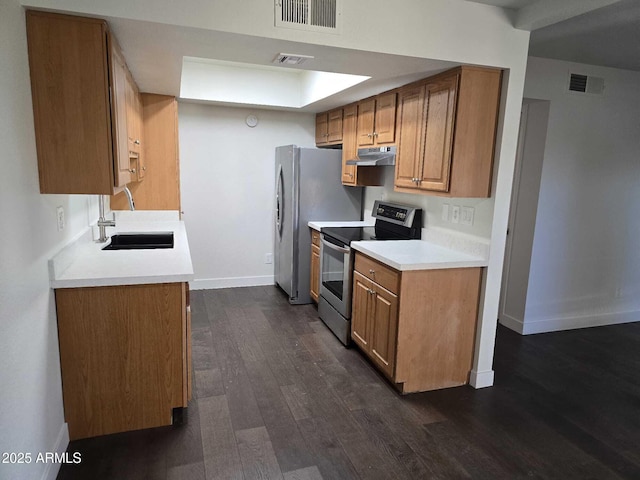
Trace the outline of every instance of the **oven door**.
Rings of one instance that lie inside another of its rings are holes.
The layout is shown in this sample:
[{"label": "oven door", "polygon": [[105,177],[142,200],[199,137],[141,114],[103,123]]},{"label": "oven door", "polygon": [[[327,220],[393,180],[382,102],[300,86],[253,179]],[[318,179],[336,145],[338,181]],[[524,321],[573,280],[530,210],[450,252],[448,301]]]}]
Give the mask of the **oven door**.
[{"label": "oven door", "polygon": [[320,295],[340,313],[344,318],[349,319],[351,314],[351,299],[352,263],[350,247],[342,242],[331,237],[321,234],[321,262],[320,266],[321,274],[321,278]]}]

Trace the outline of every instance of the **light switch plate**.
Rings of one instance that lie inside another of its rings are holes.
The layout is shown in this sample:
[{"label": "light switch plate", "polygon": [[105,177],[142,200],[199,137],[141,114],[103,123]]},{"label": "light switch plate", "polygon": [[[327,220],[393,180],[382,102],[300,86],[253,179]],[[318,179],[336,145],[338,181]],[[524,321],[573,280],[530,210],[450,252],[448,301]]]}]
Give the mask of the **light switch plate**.
[{"label": "light switch plate", "polygon": [[448,204],[443,204],[442,207],[441,219],[446,222],[450,221],[449,220],[449,213],[450,205]]},{"label": "light switch plate", "polygon": [[451,212],[451,222],[457,225],[460,221],[460,205],[456,205],[452,207]]},{"label": "light switch plate", "polygon": [[464,225],[472,226],[473,225],[474,217],[474,208],[472,207],[467,207],[463,206],[462,209],[461,215],[461,219],[460,223]]},{"label": "light switch plate", "polygon": [[64,209],[62,206],[58,206],[56,209],[57,223],[57,230],[60,231],[64,230],[65,226],[65,220]]},{"label": "light switch plate", "polygon": [[266,254],[265,255],[265,264],[272,264],[273,262],[273,255],[272,253],[268,253]]}]

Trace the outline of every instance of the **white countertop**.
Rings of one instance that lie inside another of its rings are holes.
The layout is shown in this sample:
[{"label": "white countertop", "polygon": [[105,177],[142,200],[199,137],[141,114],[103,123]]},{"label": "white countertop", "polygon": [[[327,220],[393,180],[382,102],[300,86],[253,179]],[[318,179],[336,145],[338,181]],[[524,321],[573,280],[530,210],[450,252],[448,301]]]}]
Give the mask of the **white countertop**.
[{"label": "white countertop", "polygon": [[183,282],[193,279],[194,274],[184,222],[177,220],[148,220],[149,216],[140,215],[141,221],[134,221],[135,216],[125,219],[117,218],[116,228],[108,228],[108,236],[116,233],[169,231],[174,232],[174,248],[168,249],[101,250],[108,243],[97,243],[91,239],[90,231],[58,253],[50,262],[50,283],[52,288],[67,288],[141,284]]},{"label": "white countertop", "polygon": [[352,242],[350,246],[355,250],[365,254],[399,271],[478,267],[488,266],[488,260],[483,257],[477,256],[443,247],[423,240],[392,240],[388,241],[362,241]]},{"label": "white countertop", "polygon": [[369,220],[353,221],[309,221],[308,226],[314,230],[319,231],[323,228],[328,227],[363,227],[374,226],[375,222],[373,218]]}]

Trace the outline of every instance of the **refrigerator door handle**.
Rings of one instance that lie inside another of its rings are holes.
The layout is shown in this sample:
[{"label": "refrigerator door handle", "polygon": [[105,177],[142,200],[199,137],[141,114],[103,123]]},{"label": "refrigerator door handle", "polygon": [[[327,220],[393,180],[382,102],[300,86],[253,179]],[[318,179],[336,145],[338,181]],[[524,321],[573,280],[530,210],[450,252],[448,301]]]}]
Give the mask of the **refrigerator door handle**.
[{"label": "refrigerator door handle", "polygon": [[283,225],[282,221],[283,213],[282,197],[283,189],[283,172],[282,165],[279,165],[277,177],[276,192],[276,229],[278,233],[278,237],[281,238]]}]

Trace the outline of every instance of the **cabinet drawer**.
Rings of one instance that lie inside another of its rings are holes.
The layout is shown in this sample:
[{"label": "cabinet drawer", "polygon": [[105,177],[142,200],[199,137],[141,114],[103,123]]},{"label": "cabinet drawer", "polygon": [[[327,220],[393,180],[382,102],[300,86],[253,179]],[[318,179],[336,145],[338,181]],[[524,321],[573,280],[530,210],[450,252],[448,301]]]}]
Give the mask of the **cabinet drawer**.
[{"label": "cabinet drawer", "polygon": [[312,229],[311,231],[311,235],[312,245],[320,246],[320,232],[317,231]]},{"label": "cabinet drawer", "polygon": [[356,253],[355,262],[355,270],[393,293],[397,294],[399,290],[400,273],[384,265],[379,262],[359,253]]}]

